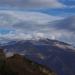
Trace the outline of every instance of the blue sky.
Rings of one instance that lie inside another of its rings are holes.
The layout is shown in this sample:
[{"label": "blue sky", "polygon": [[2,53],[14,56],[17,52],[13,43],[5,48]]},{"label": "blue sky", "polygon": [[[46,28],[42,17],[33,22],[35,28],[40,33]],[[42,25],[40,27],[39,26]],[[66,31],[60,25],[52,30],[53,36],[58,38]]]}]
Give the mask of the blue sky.
[{"label": "blue sky", "polygon": [[[72,44],[75,44],[75,39],[74,32],[75,34],[74,28],[75,30],[75,25],[71,23],[74,23],[74,19],[75,19],[73,16],[75,16],[75,0],[0,0],[0,38],[3,39],[1,38],[6,38],[7,36],[7,39],[27,39],[27,38],[29,39],[35,37],[45,37],[47,38],[60,40],[66,42],[68,42]],[[57,24],[53,26],[50,24],[57,23],[54,21],[57,21],[61,25],[57,25]],[[61,24],[64,21],[67,21],[62,24],[66,24],[64,25]],[[69,23],[68,22],[67,20],[72,21]],[[67,23],[70,24],[71,25],[65,25],[67,24]],[[70,17],[69,19],[65,19],[69,17]],[[71,39],[72,38],[74,39]]]}]

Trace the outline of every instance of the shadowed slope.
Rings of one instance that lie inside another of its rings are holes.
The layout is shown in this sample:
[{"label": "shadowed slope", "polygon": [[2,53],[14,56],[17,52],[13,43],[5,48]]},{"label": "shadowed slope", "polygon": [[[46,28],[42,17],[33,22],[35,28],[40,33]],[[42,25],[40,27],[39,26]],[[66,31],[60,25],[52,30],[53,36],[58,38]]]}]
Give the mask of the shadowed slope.
[{"label": "shadowed slope", "polygon": [[6,58],[3,52],[2,52],[0,56],[0,57],[4,57],[5,58],[0,58],[0,75],[55,75],[53,71],[39,64],[33,62],[25,58],[25,57],[18,54],[15,54],[11,57]]}]

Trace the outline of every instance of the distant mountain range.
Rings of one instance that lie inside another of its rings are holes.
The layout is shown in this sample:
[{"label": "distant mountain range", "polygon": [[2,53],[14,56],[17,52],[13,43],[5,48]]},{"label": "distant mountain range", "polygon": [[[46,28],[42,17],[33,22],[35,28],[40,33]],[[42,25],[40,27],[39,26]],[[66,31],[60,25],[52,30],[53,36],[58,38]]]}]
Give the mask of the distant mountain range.
[{"label": "distant mountain range", "polygon": [[51,68],[55,73],[56,71],[57,75],[75,75],[75,48],[71,46],[71,45],[60,41],[47,39],[41,39],[37,40],[28,40],[14,41],[9,42],[5,45],[0,47],[3,48],[5,50],[7,57],[11,56],[14,54],[12,53],[17,53],[21,55],[23,55],[27,58],[33,61],[39,63],[37,64],[41,64],[48,67],[49,68]]}]

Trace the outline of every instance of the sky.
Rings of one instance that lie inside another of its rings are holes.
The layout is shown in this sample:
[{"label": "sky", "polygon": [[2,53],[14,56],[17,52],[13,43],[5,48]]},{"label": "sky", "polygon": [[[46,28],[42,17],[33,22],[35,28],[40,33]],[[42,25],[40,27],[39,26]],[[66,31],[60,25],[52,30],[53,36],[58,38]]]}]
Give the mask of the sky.
[{"label": "sky", "polygon": [[9,39],[12,40],[23,40],[37,38],[37,39],[40,38],[47,38],[54,39],[62,41],[69,43],[73,45],[75,45],[75,21],[74,23],[75,19],[75,0],[0,0],[0,40],[2,40],[2,41],[6,39],[9,40]]}]

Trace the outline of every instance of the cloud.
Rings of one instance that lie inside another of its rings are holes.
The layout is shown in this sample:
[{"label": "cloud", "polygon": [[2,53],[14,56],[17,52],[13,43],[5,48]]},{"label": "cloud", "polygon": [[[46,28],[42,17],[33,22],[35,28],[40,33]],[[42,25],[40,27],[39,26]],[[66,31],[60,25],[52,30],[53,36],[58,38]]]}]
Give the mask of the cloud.
[{"label": "cloud", "polygon": [[22,40],[31,40],[29,39],[37,40],[41,38],[45,38],[43,39],[48,38],[54,40],[58,40],[71,44],[75,46],[75,40],[74,42],[75,38],[75,37],[74,33],[66,31],[54,30],[56,29],[52,30],[50,28],[50,32],[48,29],[48,32],[43,33],[45,32],[40,32],[39,30],[39,32],[25,33],[18,30],[17,32],[17,30],[14,32],[10,31],[9,33],[5,34],[0,34],[0,42],[5,43],[6,43],[11,40],[16,40],[14,41],[19,40],[17,41]]},{"label": "cloud", "polygon": [[[62,17],[54,16],[46,14],[39,12],[25,12],[9,11],[0,11],[0,13],[2,16],[0,18],[1,22],[0,20],[1,24],[0,22],[0,28],[11,29],[9,30],[11,31],[6,34],[2,34],[0,31],[0,40],[2,40],[3,42],[4,39],[8,41],[11,40],[22,40],[31,39],[46,38],[55,39],[70,43],[75,44],[74,42],[75,38],[74,31],[75,33],[74,29],[73,32],[70,28],[70,25],[72,25],[71,23],[75,22],[72,20],[75,18],[71,18],[73,19],[68,21],[68,19],[65,25],[65,22],[63,24],[63,21],[65,21],[67,20],[65,19]],[[69,23],[69,27],[68,25]],[[66,25],[66,27],[64,26]]]},{"label": "cloud", "polygon": [[44,37],[44,32],[46,32],[50,31],[50,30],[47,25],[48,22],[51,22],[57,20],[62,19],[62,17],[54,16],[46,14],[39,12],[24,12],[10,11],[0,11],[0,16],[1,14],[0,19],[0,28],[6,29],[9,30],[7,29],[13,30],[13,32],[12,34],[10,30],[10,33],[6,34],[2,35],[4,34],[1,34],[0,38],[5,38],[3,37],[7,38],[6,37],[9,39],[22,39],[31,38],[35,37],[33,38],[40,37]]},{"label": "cloud", "polygon": [[[36,25],[44,25],[47,24],[49,22],[57,20],[62,19],[62,17],[58,17],[58,16],[52,16],[52,15],[45,14],[40,12],[0,11],[0,27],[6,26],[6,27],[11,27],[11,26],[20,27],[20,28],[23,27],[24,28],[23,26],[26,26],[26,24],[29,24],[30,26],[33,25],[36,26]],[[37,24],[35,25],[35,24]],[[21,25],[20,25],[21,24]],[[18,25],[18,26],[17,25]],[[20,26],[19,26],[20,25]]]},{"label": "cloud", "polygon": [[69,31],[75,33],[75,16],[72,16],[65,18],[66,19],[55,21],[48,24],[52,26],[49,27],[52,27],[56,29]]},{"label": "cloud", "polygon": [[50,8],[48,7],[53,8],[61,8],[66,6],[57,0],[1,0],[0,3],[1,5],[12,6],[16,7],[29,8],[43,8],[47,7]]}]

